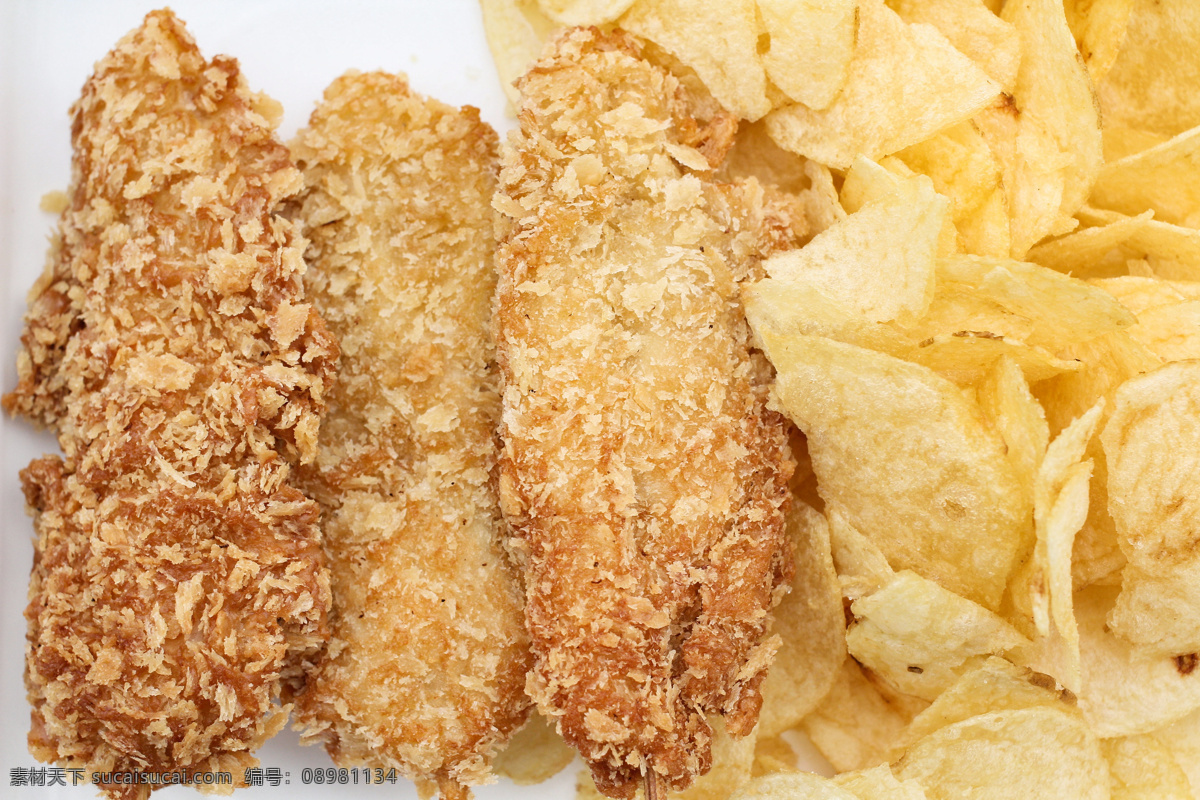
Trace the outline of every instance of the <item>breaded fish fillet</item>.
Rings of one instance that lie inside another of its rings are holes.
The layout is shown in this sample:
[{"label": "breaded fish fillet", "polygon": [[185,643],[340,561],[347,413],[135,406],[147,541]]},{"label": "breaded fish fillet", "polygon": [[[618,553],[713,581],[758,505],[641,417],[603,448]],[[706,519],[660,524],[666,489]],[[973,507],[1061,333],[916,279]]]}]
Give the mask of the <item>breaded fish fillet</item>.
[{"label": "breaded fish fillet", "polygon": [[307,739],[321,740],[337,764],[393,767],[416,779],[436,781],[446,796],[465,796],[464,786],[487,780],[490,756],[526,718],[529,702],[523,690],[530,663],[519,577],[507,557],[495,481],[499,395],[489,314],[495,285],[492,199],[497,171],[496,136],[472,108],[456,109],[413,93],[402,76],[351,73],[335,81],[292,148],[307,180],[299,217],[310,240],[308,284],[311,298],[342,342],[341,369],[321,435],[316,467],[306,472],[306,484],[321,502],[334,591],[333,638],[297,704],[297,720]]},{"label": "breaded fish fillet", "polygon": [[739,735],[754,727],[761,701],[758,688],[778,642],[765,636],[769,612],[792,567],[783,528],[791,466],[784,419],[766,408],[771,367],[753,347],[739,299],[739,283],[760,277],[763,255],[792,241],[784,205],[768,200],[756,182],[723,185],[710,179],[737,125],[711,101],[641,55],[641,44],[626,35],[579,29],[567,32],[521,81],[520,127],[504,157],[496,206],[501,212],[497,333],[503,385],[501,501],[525,564],[527,619],[537,662],[529,691],[590,765],[598,788],[612,797],[630,797],[641,780],[682,789],[710,767],[710,730],[705,714],[723,714],[729,731]]},{"label": "breaded fish fillet", "polygon": [[[331,382],[338,349],[317,314],[303,302],[303,242],[272,208],[301,185],[301,177],[267,119],[278,107],[248,90],[233,59],[207,61],[171,12],[158,11],[99,62],[73,110],[73,181],[46,271],[31,293],[16,391],[4,398],[5,408],[55,428],[65,457],[43,456],[21,473],[37,536],[29,596],[26,683],[33,710],[29,749],[40,759],[99,772],[230,771],[236,782],[255,760],[251,753],[287,719],[275,702],[298,678],[325,640],[330,591],[320,546],[318,506],[295,487],[289,462],[314,456],[324,393]],[[109,784],[113,797],[145,797],[149,786]]]}]

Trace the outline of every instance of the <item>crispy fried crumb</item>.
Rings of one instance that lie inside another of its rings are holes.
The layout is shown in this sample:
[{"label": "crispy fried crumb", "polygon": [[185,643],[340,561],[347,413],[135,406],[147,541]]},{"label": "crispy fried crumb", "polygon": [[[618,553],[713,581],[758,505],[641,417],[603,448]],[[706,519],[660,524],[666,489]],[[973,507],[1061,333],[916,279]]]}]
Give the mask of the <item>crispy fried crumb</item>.
[{"label": "crispy fried crumb", "polygon": [[526,568],[527,620],[537,661],[528,687],[541,709],[588,761],[599,789],[612,797],[631,797],[650,769],[678,790],[711,766],[711,733],[705,714],[724,714],[730,732],[746,733],[758,719],[760,684],[776,644],[764,634],[775,589],[788,580],[792,563],[782,528],[791,466],[784,420],[766,408],[771,367],[753,347],[739,299],[739,283],[761,277],[760,259],[777,248],[795,244],[787,209],[753,181],[723,185],[710,177],[732,141],[735,121],[663,68],[643,58],[637,40],[579,28],[564,35],[521,81],[520,125],[504,158],[496,207],[504,216],[499,229],[498,347],[504,384],[501,502]]},{"label": "crispy fried crumb", "polygon": [[[222,57],[206,62],[177,18],[159,10],[99,62],[72,111],[73,180],[46,271],[31,293],[16,390],[4,398],[5,408],[56,430],[64,455],[38,458],[21,475],[37,536],[29,595],[26,684],[33,711],[30,750],[40,759],[93,771],[231,771],[239,781],[254,749],[283,725],[286,714],[275,702],[294,686],[324,641],[331,591],[320,548],[318,507],[292,484],[292,462],[311,458],[338,350],[319,316],[304,303],[302,241],[272,208],[301,185],[299,173],[260,112],[268,104],[247,89],[234,60]],[[148,785],[109,785],[113,797],[145,798]]]},{"label": "crispy fried crumb", "polygon": [[306,472],[306,483],[322,503],[335,598],[333,639],[298,702],[296,718],[306,739],[322,741],[337,764],[394,767],[413,778],[436,783],[446,798],[467,797],[465,786],[487,780],[490,756],[524,720],[529,704],[523,688],[529,663],[519,578],[507,558],[494,478],[499,400],[489,320],[494,287],[492,194],[496,183],[496,136],[472,108],[458,110],[413,93],[402,77],[377,73],[346,75],[332,84],[293,149],[305,172],[306,188],[298,214],[310,239],[310,296],[344,344],[340,377],[322,433],[316,467]]}]

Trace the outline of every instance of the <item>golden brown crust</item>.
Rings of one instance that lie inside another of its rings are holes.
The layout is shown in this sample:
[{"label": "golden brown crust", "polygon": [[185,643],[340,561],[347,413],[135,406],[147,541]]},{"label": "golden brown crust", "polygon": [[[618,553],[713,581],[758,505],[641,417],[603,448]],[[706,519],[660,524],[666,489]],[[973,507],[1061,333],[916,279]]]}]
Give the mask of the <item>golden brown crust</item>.
[{"label": "golden brown crust", "polygon": [[293,149],[305,172],[306,188],[298,214],[310,239],[308,284],[314,302],[344,343],[341,372],[322,431],[318,461],[305,480],[323,506],[335,598],[333,639],[297,704],[297,720],[307,738],[322,741],[338,764],[394,767],[414,778],[436,782],[445,797],[466,796],[462,786],[486,780],[491,753],[524,721],[530,703],[523,690],[529,662],[519,578],[507,558],[494,478],[499,399],[489,320],[494,285],[492,196],[496,182],[496,136],[472,108],[459,110],[415,94],[398,75],[349,73],[332,84]]},{"label": "golden brown crust", "polygon": [[[39,758],[96,771],[231,771],[239,780],[253,750],[284,723],[276,702],[324,642],[330,595],[320,547],[317,505],[290,484],[291,461],[311,457],[338,349],[318,316],[303,302],[302,243],[272,208],[299,185],[300,176],[263,115],[273,107],[247,89],[232,58],[205,59],[171,12],[154,12],[101,61],[73,110],[74,178],[46,273],[31,293],[16,390],[4,399],[5,407],[55,429],[65,455],[40,458],[21,474],[37,537],[28,608],[27,688],[34,711],[30,747]],[[144,797],[146,786],[112,786],[113,796]]]},{"label": "golden brown crust", "polygon": [[791,465],[784,420],[766,408],[770,366],[753,348],[739,300],[739,283],[761,276],[760,258],[788,241],[787,205],[765,197],[757,183],[717,184],[707,176],[733,138],[728,118],[641,56],[638,42],[627,36],[580,29],[566,33],[522,81],[521,126],[505,156],[496,206],[501,211],[497,323],[504,391],[501,499],[527,573],[527,618],[537,661],[529,688],[541,708],[588,761],[599,789],[612,797],[630,797],[649,768],[678,790],[709,768],[711,733],[704,714],[725,714],[729,730],[744,734],[755,724],[761,699],[757,691],[775,644],[764,636],[769,608],[792,566],[782,527]]}]

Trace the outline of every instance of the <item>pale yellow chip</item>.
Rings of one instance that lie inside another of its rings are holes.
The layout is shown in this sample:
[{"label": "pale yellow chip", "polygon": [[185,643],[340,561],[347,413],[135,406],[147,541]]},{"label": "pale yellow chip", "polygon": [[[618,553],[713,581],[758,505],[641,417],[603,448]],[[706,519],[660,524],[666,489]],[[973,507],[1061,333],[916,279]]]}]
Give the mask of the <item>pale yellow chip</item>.
[{"label": "pale yellow chip", "polygon": [[1200,300],[1200,283],[1172,281],[1153,278],[1130,276],[1093,280],[1092,284],[1111,294],[1123,305],[1140,318],[1144,313],[1159,308],[1172,306],[1186,302]]},{"label": "pale yellow chip", "polygon": [[808,772],[788,772],[763,776],[755,779],[727,799],[730,800],[859,800],[858,796],[838,786],[826,778]]},{"label": "pale yellow chip", "polygon": [[520,96],[516,83],[540,55],[545,44],[559,27],[554,21],[543,14],[537,0],[480,0],[485,35],[504,91],[512,108],[519,106]]},{"label": "pale yellow chip", "polygon": [[1156,0],[1135,3],[1119,55],[1108,73],[1098,86],[1098,93],[1106,122],[1147,130],[1171,136],[1200,125],[1200,95],[1194,89],[1200,82],[1200,49],[1196,45],[1195,31],[1200,30],[1200,5],[1191,0]]},{"label": "pale yellow chip", "polygon": [[1011,92],[1015,84],[1021,56],[1020,37],[1012,25],[999,18],[980,0],[887,0],[889,6],[907,22],[931,25],[941,32],[955,48],[973,60],[994,81],[1005,91]]},{"label": "pale yellow chip", "polygon": [[534,712],[524,727],[514,734],[507,745],[494,759],[493,768],[498,775],[508,778],[518,785],[534,785],[549,779],[563,770],[574,760],[575,752],[559,735],[552,724],[540,714]]},{"label": "pale yellow chip", "polygon": [[1003,654],[1028,642],[1019,633],[994,613],[908,570],[897,572],[891,582],[876,592],[854,601],[851,607],[855,620],[847,631],[846,646],[853,657],[898,691],[932,701],[961,676],[989,656]]},{"label": "pale yellow chip", "polygon": [[995,611],[1022,538],[1029,510],[1014,471],[1003,452],[1001,439],[989,430],[978,408],[953,384],[928,369],[880,353],[818,337],[800,335],[783,337],[761,325],[750,307],[750,319],[778,373],[775,390],[779,403],[806,435],[814,469],[827,506],[844,511],[853,525],[876,542],[894,567],[913,571]]},{"label": "pale yellow chip", "polygon": [[763,263],[771,278],[784,282],[805,284],[869,322],[919,318],[932,297],[937,241],[948,211],[948,201],[934,191],[931,180],[920,176],[899,183],[894,193],[870,202],[819,234],[803,248],[784,252]]},{"label": "pale yellow chip", "polygon": [[912,781],[902,781],[896,778],[890,767],[885,764],[868,769],[841,773],[831,780],[834,784],[847,790],[860,800],[925,800],[926,796],[920,785]]},{"label": "pale yellow chip", "polygon": [[1192,128],[1167,141],[1105,165],[1100,172],[1089,201],[1092,205],[1133,216],[1151,209],[1156,220],[1192,228],[1200,227],[1200,183],[1195,177],[1200,166],[1200,128]]},{"label": "pale yellow chip", "polygon": [[795,551],[795,573],[790,592],[775,609],[773,632],[781,636],[782,644],[762,686],[763,702],[758,728],[760,736],[771,737],[795,726],[816,707],[832,686],[845,658],[845,619],[840,589],[832,558],[829,526],[822,514],[796,500],[788,516],[787,530]]},{"label": "pale yellow chip", "polygon": [[[1094,585],[1075,593],[1074,608],[1079,631],[1083,681],[1078,697],[1079,706],[1092,730],[1103,739],[1151,732],[1182,719],[1200,707],[1200,672],[1192,658],[1152,657],[1108,629],[1107,618],[1119,591],[1119,587]],[[1046,668],[1037,652],[1028,659],[1030,667],[1040,670]]]},{"label": "pale yellow chip", "polygon": [[878,591],[891,582],[895,574],[880,548],[855,528],[844,512],[835,507],[827,510],[834,564],[844,597],[852,601]]},{"label": "pale yellow chip", "polygon": [[916,713],[907,713],[904,707],[889,702],[865,676],[857,663],[847,658],[829,693],[815,710],[803,720],[800,727],[820,753],[839,772],[873,767],[890,760],[890,754]]},{"label": "pale yellow chip", "polygon": [[765,115],[772,107],[767,95],[767,79],[761,56],[758,51],[759,35],[755,0],[729,0],[720,4],[692,3],[687,0],[637,0],[618,21],[619,26],[658,45],[692,69],[721,105],[741,118],[753,121]]},{"label": "pale yellow chip", "polygon": [[591,25],[596,26],[603,25],[616,19],[632,5],[635,0],[537,0],[538,6],[545,16],[565,26]]},{"label": "pale yellow chip", "polygon": [[777,109],[767,117],[768,131],[781,146],[835,168],[847,169],[860,154],[876,159],[918,142],[947,127],[970,118],[994,99],[1000,87],[968,58],[959,52],[934,28],[906,24],[880,0],[860,0],[858,40],[845,85],[835,100],[821,111],[797,103]]},{"label": "pale yellow chip", "polygon": [[1097,281],[1095,285],[1111,293],[1124,305],[1137,315],[1138,323],[1129,329],[1129,334],[1165,362],[1200,358],[1200,283],[1177,282],[1128,276]]},{"label": "pale yellow chip", "polygon": [[781,735],[767,737],[763,736],[760,730],[756,738],[754,761],[752,767],[752,776],[757,777],[768,774],[780,772],[791,771],[798,769],[798,760],[796,752],[788,741]]},{"label": "pale yellow chip", "polygon": [[1032,116],[1042,121],[1061,152],[1070,159],[1065,171],[1060,210],[1062,217],[1070,217],[1087,199],[1103,159],[1103,149],[1098,106],[1089,75],[1081,60],[1061,2],[1057,0],[1008,0],[1004,6],[1002,17],[1014,25],[1021,38],[1021,64],[1013,97],[1023,116]]},{"label": "pale yellow chip", "polygon": [[1027,255],[1028,260],[1054,270],[1080,278],[1101,278],[1125,275],[1128,271],[1128,262],[1135,257],[1134,253],[1125,249],[1125,245],[1138,233],[1144,230],[1152,218],[1152,212],[1148,211],[1136,217],[1120,216],[1110,223],[1080,229],[1060,238],[1046,241],[1032,248]]},{"label": "pale yellow chip", "polygon": [[815,110],[824,109],[831,103],[845,84],[855,48],[857,32],[857,0],[758,0],[757,4],[765,34],[769,37],[769,48],[763,57],[767,73],[773,83],[792,100]]},{"label": "pale yellow chip", "polygon": [[1116,526],[1120,547],[1128,562],[1122,577],[1122,591],[1109,621],[1114,632],[1140,646],[1145,655],[1182,656],[1200,651],[1200,414],[1200,361],[1173,362],[1123,384],[1115,395],[1113,411],[1101,435],[1108,466],[1109,507]]},{"label": "pale yellow chip", "polygon": [[1108,800],[1108,769],[1097,739],[1083,722],[1072,715],[1048,706],[985,713],[944,727],[915,742],[894,767],[897,777],[919,783],[930,800],[988,800],[1004,798],[1071,798],[1075,800]]},{"label": "pale yellow chip", "polygon": [[1065,0],[1064,7],[1068,23],[1093,82],[1102,80],[1114,63],[1125,39],[1128,21],[1136,0]]},{"label": "pale yellow chip", "polygon": [[899,758],[907,747],[942,728],[987,713],[996,711],[1046,707],[1079,716],[1074,695],[1057,684],[1052,677],[1012,663],[1002,658],[996,657],[988,659],[963,675],[928,707],[914,718],[893,752],[894,758]]},{"label": "pale yellow chip", "polygon": [[1196,712],[1170,725],[1157,730],[1152,734],[1173,756],[1177,764],[1187,775],[1193,797],[1200,797],[1200,712]]},{"label": "pale yellow chip", "polygon": [[[1121,245],[1121,254],[1132,275],[1132,262],[1136,260],[1145,261],[1149,275],[1169,280],[1200,281],[1200,230],[1149,219],[1142,224],[1132,229],[1129,236]],[[1116,212],[1084,206],[1077,216],[1086,225],[1109,225],[1124,220],[1126,216]],[[1085,274],[1081,277],[1110,277],[1124,273]]]},{"label": "pale yellow chip", "polygon": [[964,122],[942,131],[936,135],[896,153],[896,157],[913,170],[930,177],[936,190],[950,200],[952,219],[958,235],[960,249],[967,254],[1001,257],[1007,257],[1010,250],[1009,221],[1000,165],[975,123]]},{"label": "pale yellow chip", "polygon": [[1148,735],[1102,740],[1101,745],[1110,770],[1112,800],[1193,800],[1188,777],[1176,761],[1169,748],[1153,736]]},{"label": "pale yellow chip", "polygon": [[[1032,388],[1043,405],[1051,431],[1055,435],[1103,398],[1108,401],[1106,409],[1111,410],[1113,393],[1128,379],[1158,366],[1160,361],[1126,331],[1118,331],[1072,346],[1062,355],[1078,360],[1082,369],[1058,376]],[[1077,536],[1072,559],[1074,586],[1078,588],[1100,581],[1114,581],[1126,561],[1118,545],[1115,523],[1109,511],[1107,465],[1098,437],[1093,437],[1085,457],[1093,462],[1093,475],[1089,489],[1088,519]]]},{"label": "pale yellow chip", "polygon": [[977,386],[977,402],[992,428],[998,432],[1004,444],[1006,454],[1021,484],[1028,487],[1031,495],[1038,470],[1049,442],[1049,429],[1044,410],[1029,389],[1029,385],[1017,361],[1010,357],[1001,357]]}]

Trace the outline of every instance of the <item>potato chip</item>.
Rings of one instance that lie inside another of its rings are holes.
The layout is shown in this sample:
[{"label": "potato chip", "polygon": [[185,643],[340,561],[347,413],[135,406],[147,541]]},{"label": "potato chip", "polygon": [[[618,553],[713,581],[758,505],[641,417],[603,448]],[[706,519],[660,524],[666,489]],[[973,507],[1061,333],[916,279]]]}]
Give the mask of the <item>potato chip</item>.
[{"label": "potato chip", "polygon": [[1075,696],[1058,685],[1052,677],[1012,663],[1002,658],[993,656],[964,674],[926,709],[915,717],[901,739],[895,753],[897,758],[913,743],[947,726],[993,711],[1048,707],[1078,716]]},{"label": "potato chip", "polygon": [[1187,775],[1193,797],[1200,797],[1200,712],[1195,712],[1168,726],[1159,729],[1152,734],[1173,756],[1177,764]]},{"label": "potato chip", "polygon": [[1195,31],[1200,30],[1200,6],[1192,0],[1157,0],[1135,3],[1119,55],[1097,90],[1106,123],[1110,122],[1172,136],[1200,125],[1200,99],[1193,88],[1200,82],[1200,50],[1196,48]]},{"label": "potato chip", "polygon": [[918,782],[930,800],[990,800],[994,798],[1071,798],[1075,800],[1105,800],[1109,797],[1107,768],[1097,739],[1080,719],[1052,707],[1036,707],[986,713],[944,727],[915,742],[893,768],[898,778]]},{"label": "potato chip", "polygon": [[[1200,651],[1200,523],[1200,421],[1195,410],[1200,402],[1200,362],[1173,362],[1123,384],[1116,392],[1112,414],[1100,435],[1108,465],[1109,507],[1116,526],[1120,547],[1128,562],[1123,574],[1122,591],[1109,621],[1114,631],[1154,655],[1182,656]],[[1171,458],[1163,458],[1162,444],[1170,442]]]},{"label": "potato chip", "polygon": [[868,203],[818,235],[803,248],[784,252],[768,259],[763,265],[772,279],[809,285],[836,303],[873,322],[920,317],[928,304],[933,291],[934,263],[937,241],[948,210],[948,202],[934,191],[930,180],[922,177],[918,180],[901,182],[895,194]]},{"label": "potato chip", "polygon": [[810,773],[802,772],[790,772],[763,776],[755,779],[730,796],[728,800],[859,800],[858,796],[839,787],[827,779]]},{"label": "potato chip", "polygon": [[559,735],[552,724],[537,712],[530,715],[529,721],[513,736],[505,747],[495,758],[493,766],[496,773],[511,780],[518,785],[531,785],[541,783],[562,771],[574,760],[575,752]]},{"label": "potato chip", "polygon": [[1020,38],[1013,26],[1000,19],[980,0],[887,0],[889,6],[906,22],[928,24],[939,30],[955,48],[970,58],[994,81],[1005,91],[1011,92],[1015,84],[1021,56]]},{"label": "potato chip", "polygon": [[1112,295],[1124,306],[1140,318],[1146,312],[1158,308],[1171,306],[1190,301],[1200,300],[1200,283],[1174,281],[1132,276],[1118,277],[1091,281],[1092,285],[1102,289]]},{"label": "potato chip", "polygon": [[1033,485],[1049,441],[1049,429],[1042,406],[1033,396],[1020,366],[1014,358],[1006,356],[998,359],[977,387],[977,401],[990,426],[999,433],[1007,456],[1021,484],[1028,487],[1032,502]]},{"label": "potato chip", "polygon": [[1155,220],[1193,228],[1200,227],[1200,186],[1194,177],[1200,166],[1200,128],[1192,128],[1167,141],[1105,165],[1100,171],[1089,201],[1092,205],[1132,216],[1153,209]]},{"label": "potato chip", "polygon": [[759,32],[755,0],[732,0],[718,4],[691,3],[686,0],[637,0],[617,22],[620,27],[657,44],[692,69],[722,106],[742,118],[753,121],[765,115],[772,107],[767,95],[767,78],[758,49]]},{"label": "potato chip", "polygon": [[859,154],[875,159],[921,141],[940,130],[969,118],[994,99],[1000,88],[968,58],[957,51],[940,33],[930,27],[907,25],[880,0],[860,0],[858,40],[845,85],[830,105],[819,111],[797,103],[774,110],[767,118],[768,131],[781,146],[837,169],[848,168]]},{"label": "potato chip", "polygon": [[536,0],[481,0],[482,18],[486,37],[503,89],[512,109],[519,106],[520,94],[515,84],[539,56],[545,43],[559,26],[543,14]]},{"label": "potato chip", "polygon": [[[1064,374],[1033,387],[1033,391],[1043,405],[1053,435],[1083,414],[1102,397],[1108,400],[1107,409],[1112,410],[1111,399],[1117,388],[1128,379],[1158,366],[1159,360],[1126,331],[1103,335],[1087,342],[1071,346],[1062,355],[1078,360],[1082,368],[1076,372]],[[1089,489],[1090,496],[1087,520],[1076,538],[1072,560],[1074,583],[1077,588],[1099,581],[1113,579],[1126,562],[1117,542],[1116,527],[1108,508],[1108,475],[1105,455],[1097,437],[1093,439],[1086,452],[1086,458],[1093,462],[1093,475]]]},{"label": "potato chip", "polygon": [[844,598],[852,600],[874,593],[890,583],[895,574],[883,553],[872,541],[857,530],[842,511],[832,507],[827,513],[834,563]]},{"label": "potato chip", "polygon": [[873,767],[888,761],[890,753],[914,716],[901,707],[888,702],[879,691],[864,675],[861,666],[847,658],[829,693],[815,710],[803,720],[800,727],[820,753],[838,772]]},{"label": "potato chip", "polygon": [[1067,21],[1093,83],[1099,82],[1107,73],[1116,59],[1125,37],[1129,18],[1134,5],[1134,0],[1065,0],[1064,5]]},{"label": "potato chip", "polygon": [[759,734],[766,737],[774,736],[797,725],[827,694],[845,658],[845,619],[840,589],[832,560],[829,525],[821,514],[803,503],[795,502],[789,514],[787,528],[795,553],[795,573],[790,592],[775,609],[773,631],[782,637],[782,644],[763,684],[763,704],[759,720]]},{"label": "potato chip", "polygon": [[1097,281],[1093,284],[1110,293],[1138,316],[1138,323],[1129,329],[1130,335],[1165,362],[1200,358],[1200,283],[1176,282],[1126,276]]},{"label": "potato chip", "polygon": [[897,779],[888,765],[880,765],[869,769],[842,773],[832,779],[833,784],[847,790],[860,800],[925,800],[925,793],[918,784],[912,781],[902,781]]},{"label": "potato chip", "polygon": [[752,776],[755,777],[776,772],[793,771],[797,769],[798,759],[795,751],[786,739],[779,735],[767,737],[763,736],[760,729],[756,739],[754,761],[752,767]]},{"label": "potato chip", "polygon": [[1101,744],[1103,754],[1108,762],[1111,782],[1112,800],[1193,800],[1187,776],[1173,757],[1171,751],[1152,735],[1137,736],[1103,740]]},{"label": "potato chip", "polygon": [[1124,245],[1152,219],[1152,212],[1148,211],[1136,217],[1121,216],[1109,224],[1083,228],[1062,237],[1044,242],[1032,248],[1027,255],[1028,260],[1054,270],[1081,278],[1099,278],[1123,275],[1128,272],[1128,262],[1135,254],[1124,249]]},{"label": "potato chip", "polygon": [[[1093,585],[1075,593],[1074,608],[1080,636],[1082,683],[1078,697],[1079,707],[1094,732],[1103,739],[1150,732],[1180,720],[1200,707],[1200,670],[1194,670],[1193,660],[1149,656],[1108,629],[1107,618],[1119,591],[1118,587]],[[1042,669],[1041,654],[1035,652],[1026,660],[1033,669]]]},{"label": "potato chip", "polygon": [[537,0],[539,8],[546,17],[564,26],[595,25],[603,25],[616,19],[632,5],[635,0]]},{"label": "potato chip", "polygon": [[1008,213],[999,163],[977,127],[972,122],[964,122],[942,131],[932,137],[899,151],[894,155],[913,170],[930,177],[936,191],[950,199],[952,218],[962,251],[970,254],[1000,257],[1008,256],[1010,249]]},{"label": "potato chip", "polygon": [[781,405],[808,437],[809,450],[827,508],[842,509],[855,527],[873,539],[896,569],[910,569],[992,610],[996,609],[1020,542],[1027,511],[1019,483],[1002,450],[1000,439],[989,431],[979,411],[956,386],[926,368],[854,346],[810,336],[781,337],[759,326],[752,314],[751,321],[778,372],[775,392]]},{"label": "potato chip", "polygon": [[[1200,281],[1200,231],[1155,220],[1149,219],[1141,225],[1131,230],[1129,236],[1122,244],[1122,255],[1128,260],[1146,260],[1153,276],[1169,280]],[[1086,206],[1078,212],[1079,219],[1086,225],[1109,225],[1127,218],[1124,214]],[[1088,275],[1087,277],[1111,277],[1111,275]]]},{"label": "potato chip", "polygon": [[853,657],[900,692],[932,701],[962,674],[989,655],[1003,654],[1027,642],[1019,633],[994,613],[908,570],[897,573],[890,583],[874,593],[854,601],[851,607],[855,620],[847,630],[846,646]]},{"label": "potato chip", "polygon": [[1057,0],[1007,0],[1001,17],[1014,25],[1021,38],[1021,63],[1013,98],[1022,115],[1035,117],[1046,125],[1060,152],[1068,156],[1070,161],[1065,171],[1060,212],[1063,217],[1070,217],[1086,200],[1102,163],[1102,139],[1100,131],[1099,109],[1088,73],[1081,60],[1061,3]]},{"label": "potato chip", "polygon": [[763,57],[766,70],[772,82],[792,100],[815,110],[824,109],[831,103],[846,82],[851,59],[854,55],[857,30],[856,14],[857,0],[758,0],[757,5],[770,45]]}]

